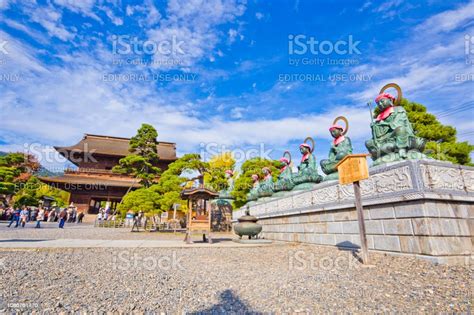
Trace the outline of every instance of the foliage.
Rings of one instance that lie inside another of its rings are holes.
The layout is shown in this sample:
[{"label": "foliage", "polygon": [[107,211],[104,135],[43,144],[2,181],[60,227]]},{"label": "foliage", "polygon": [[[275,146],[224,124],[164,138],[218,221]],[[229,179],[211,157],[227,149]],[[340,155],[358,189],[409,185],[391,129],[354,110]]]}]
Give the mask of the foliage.
[{"label": "foliage", "polygon": [[46,184],[42,183],[41,184],[36,190],[35,194],[37,198],[42,198],[40,197],[46,196],[54,198],[57,206],[62,207],[67,206],[69,201],[70,195],[70,193],[66,191],[52,187]]},{"label": "foliage", "polygon": [[159,159],[157,151],[157,138],[158,134],[153,126],[146,124],[142,124],[141,128],[139,128],[135,136],[131,138],[129,145],[130,154],[120,160],[118,165],[113,168],[113,172],[120,174],[128,174],[140,179],[140,183],[145,187],[149,187],[160,173],[161,169],[155,166]]},{"label": "foliage", "polygon": [[[423,105],[418,103],[412,102],[406,99],[402,99],[401,104],[407,112],[408,118],[412,125],[416,135],[427,140],[426,148],[424,153],[435,159],[449,161],[456,164],[467,165],[471,165],[470,153],[474,150],[474,146],[466,142],[457,142],[456,134],[457,132],[455,128],[451,126],[441,124],[438,120],[435,115],[427,112],[427,108]],[[378,109],[374,113],[378,115]]]},{"label": "foliage", "polygon": [[209,167],[208,163],[201,161],[199,154],[187,154],[169,165],[167,170],[162,173],[157,183],[152,185],[148,188],[143,188],[130,192],[125,196],[121,205],[119,205],[119,210],[123,212],[131,209],[135,211],[155,212],[159,213],[170,210],[175,203],[181,204],[181,209],[186,210],[186,202],[180,198],[180,194],[186,184],[190,180],[182,175],[196,172],[202,175],[206,172]]},{"label": "foliage", "polygon": [[23,205],[30,206],[39,206],[39,200],[44,196],[46,196],[54,198],[57,205],[61,207],[67,205],[69,198],[69,193],[65,191],[49,186],[43,183],[35,176],[31,176],[26,183],[17,183],[15,187],[17,191],[13,199],[15,208]]},{"label": "foliage", "polygon": [[467,165],[471,165],[471,160],[470,155],[474,147],[466,141],[462,142],[457,142],[457,132],[454,127],[441,124],[433,114],[428,113],[426,107],[420,104],[403,99],[401,104],[406,109],[409,119],[413,126],[415,133],[428,141],[424,152],[434,159],[449,161],[456,164]]},{"label": "foliage", "polygon": [[152,125],[146,124],[142,124],[141,128],[137,130],[137,135],[131,138],[129,144],[129,151],[145,158],[148,162],[152,163],[156,163],[159,158],[157,151],[157,141],[158,133]]},{"label": "foliage", "polygon": [[218,155],[213,156],[209,162],[209,168],[208,172],[204,176],[204,181],[209,187],[215,191],[220,191],[228,188],[228,182],[225,176],[225,170],[233,170],[235,165],[235,161],[233,157],[231,152],[225,152]]},{"label": "foliage", "polygon": [[168,169],[163,173],[158,182],[158,183],[150,187],[151,190],[157,192],[160,196],[158,203],[160,211],[166,211],[170,209],[174,203],[181,204],[182,209],[186,210],[186,201],[182,200],[180,194],[184,187],[189,182],[189,178],[182,176],[186,174],[190,175],[196,172],[200,175],[204,175],[209,169],[209,163],[201,161],[199,154],[187,154],[185,155],[169,165]]},{"label": "foliage", "polygon": [[0,193],[5,194],[14,194],[16,189],[17,189],[16,184],[26,182],[30,177],[32,173],[36,171],[40,168],[40,164],[33,155],[29,154],[25,154],[19,152],[15,153],[9,153],[0,157]]},{"label": "foliage", "polygon": [[0,182],[0,194],[3,194],[10,195],[14,193],[16,185],[14,183],[8,182]]},{"label": "foliage", "polygon": [[234,189],[231,193],[234,198],[234,209],[242,207],[247,201],[246,197],[253,185],[252,174],[258,174],[261,180],[264,176],[261,169],[264,167],[269,167],[272,172],[273,180],[276,181],[279,173],[279,167],[281,166],[281,162],[274,160],[270,160],[259,158],[254,158],[244,162],[241,167],[241,174],[236,180],[234,185]]},{"label": "foliage", "polygon": [[124,213],[130,210],[136,212],[140,211],[147,212],[154,212],[158,207],[157,200],[159,200],[159,195],[155,192],[152,191],[148,188],[141,188],[134,191],[129,192],[123,199],[121,204],[118,205],[118,210]]},{"label": "foliage", "polygon": [[17,153],[10,153],[0,156],[0,193],[5,194],[14,195],[13,199],[15,207],[24,205],[31,206],[38,206],[40,197],[47,196],[55,198],[57,204],[60,206],[67,204],[69,197],[69,193],[59,189],[51,187],[43,183],[37,178],[33,174],[41,169],[41,165],[33,155],[16,152]]}]

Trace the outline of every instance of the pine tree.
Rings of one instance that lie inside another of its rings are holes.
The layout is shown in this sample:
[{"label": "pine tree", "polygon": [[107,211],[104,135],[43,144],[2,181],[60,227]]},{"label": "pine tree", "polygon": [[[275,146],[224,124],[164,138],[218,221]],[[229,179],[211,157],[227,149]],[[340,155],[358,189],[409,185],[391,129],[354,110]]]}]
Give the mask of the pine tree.
[{"label": "pine tree", "polygon": [[149,187],[162,170],[154,165],[160,160],[157,151],[157,138],[158,134],[154,127],[148,124],[142,124],[141,128],[137,130],[137,135],[131,138],[129,145],[130,154],[120,160],[118,165],[113,168],[113,172],[121,174],[128,174],[140,179],[141,184],[146,187]]},{"label": "pine tree", "polygon": [[435,159],[449,161],[456,164],[467,165],[472,165],[470,154],[474,150],[474,146],[470,144],[466,141],[462,142],[457,142],[457,132],[454,127],[441,124],[438,120],[435,115],[427,112],[427,108],[423,105],[418,103],[412,102],[406,99],[402,99],[401,104],[407,112],[408,117],[412,125],[416,135],[427,140],[426,148],[424,153],[430,157]]}]

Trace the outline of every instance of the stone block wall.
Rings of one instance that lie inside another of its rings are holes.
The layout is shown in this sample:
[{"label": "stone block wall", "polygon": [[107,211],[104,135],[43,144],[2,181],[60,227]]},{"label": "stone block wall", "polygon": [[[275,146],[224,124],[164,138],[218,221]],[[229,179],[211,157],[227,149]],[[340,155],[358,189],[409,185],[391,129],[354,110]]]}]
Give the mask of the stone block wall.
[{"label": "stone block wall", "polygon": [[[472,255],[474,238],[474,168],[455,166],[451,164],[432,161],[408,161],[385,167],[371,168],[371,178],[361,183],[367,236],[369,249],[396,254],[407,254],[442,262],[467,262]],[[259,218],[259,223],[263,225],[262,236],[268,239],[352,248],[360,247],[360,239],[356,212],[350,184],[343,187],[336,182],[327,182],[313,190],[289,195],[279,198],[268,198],[250,205],[250,212]],[[234,212],[234,221],[243,214],[244,209]]]}]

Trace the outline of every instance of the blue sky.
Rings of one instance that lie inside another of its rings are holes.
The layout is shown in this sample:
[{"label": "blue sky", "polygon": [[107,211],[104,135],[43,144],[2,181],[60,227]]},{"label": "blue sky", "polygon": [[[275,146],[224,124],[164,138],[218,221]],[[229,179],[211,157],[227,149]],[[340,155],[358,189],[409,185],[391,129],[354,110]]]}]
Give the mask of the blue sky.
[{"label": "blue sky", "polygon": [[[0,151],[27,150],[42,155],[42,162],[49,168],[62,167],[53,157],[52,145],[73,145],[86,133],[130,137],[143,122],[154,124],[161,140],[176,142],[180,154],[190,152],[211,153],[227,148],[251,156],[258,151],[278,159],[284,150],[290,149],[296,158],[298,145],[307,135],[315,138],[317,160],[326,157],[330,144],[329,125],[336,116],[345,115],[350,121],[349,135],[357,152],[365,152],[364,141],[370,137],[370,119],[366,102],[374,99],[382,85],[397,81],[408,99],[424,104],[432,113],[453,112],[440,118],[442,122],[455,125],[461,140],[473,141],[472,124],[473,78],[474,38],[474,1],[271,1],[178,0],[134,2],[129,1],[81,0],[20,1],[0,0],[0,105],[2,117],[0,127]],[[305,42],[311,39],[319,43],[312,52]]]}]

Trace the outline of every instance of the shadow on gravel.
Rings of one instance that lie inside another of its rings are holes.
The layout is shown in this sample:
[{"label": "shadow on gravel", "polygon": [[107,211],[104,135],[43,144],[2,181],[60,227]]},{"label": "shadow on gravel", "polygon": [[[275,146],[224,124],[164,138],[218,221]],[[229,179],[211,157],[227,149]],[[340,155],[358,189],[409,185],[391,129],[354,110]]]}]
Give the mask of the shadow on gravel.
[{"label": "shadow on gravel", "polygon": [[[212,238],[212,244],[214,244],[224,242],[228,242],[232,241],[232,238]],[[207,241],[205,242],[201,240],[203,239],[193,239],[193,242],[197,244],[206,244],[208,243]]]},{"label": "shadow on gravel", "polygon": [[0,243],[19,242],[39,242],[48,241],[48,239],[8,239],[6,240],[0,240]]},{"label": "shadow on gravel", "polygon": [[344,242],[337,243],[336,246],[339,250],[351,251],[352,256],[356,259],[361,263],[362,263],[362,259],[358,254],[359,249],[360,251],[360,246],[356,244],[349,241],[342,241]]},{"label": "shadow on gravel", "polygon": [[228,313],[237,314],[262,314],[262,313],[254,311],[237,296],[230,290],[226,290],[221,292],[219,298],[219,303],[216,304],[206,309],[191,313],[187,314],[199,315],[210,314],[230,314]]}]

